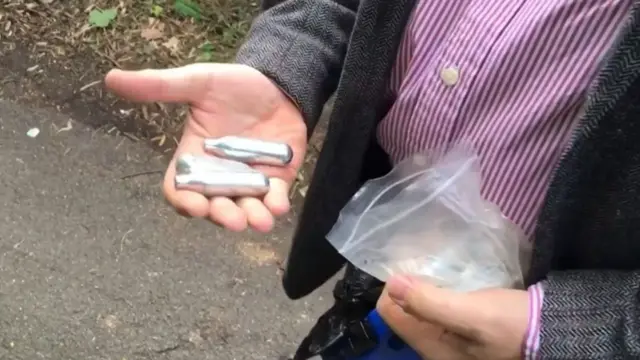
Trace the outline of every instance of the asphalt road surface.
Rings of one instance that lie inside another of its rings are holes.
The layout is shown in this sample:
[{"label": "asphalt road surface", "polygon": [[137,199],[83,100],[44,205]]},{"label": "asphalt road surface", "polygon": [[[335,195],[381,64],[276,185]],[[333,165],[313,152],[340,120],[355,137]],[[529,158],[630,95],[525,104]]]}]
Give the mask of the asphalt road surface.
[{"label": "asphalt road surface", "polygon": [[[0,185],[0,302],[0,359],[57,360],[213,359],[218,360],[286,359],[329,301],[326,290],[296,303],[285,298],[280,287],[278,264],[286,253],[294,214],[269,236],[248,233],[230,234],[202,221],[188,221],[177,216],[164,202],[160,193],[161,171],[165,162],[143,144],[115,134],[90,128],[54,112],[27,108],[0,100]],[[41,131],[34,139],[26,134],[34,127]]]}]

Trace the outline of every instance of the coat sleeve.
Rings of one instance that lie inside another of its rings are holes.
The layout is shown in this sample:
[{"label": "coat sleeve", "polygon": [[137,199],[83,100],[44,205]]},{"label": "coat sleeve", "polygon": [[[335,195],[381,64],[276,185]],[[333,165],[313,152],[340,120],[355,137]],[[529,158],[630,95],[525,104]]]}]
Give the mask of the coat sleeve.
[{"label": "coat sleeve", "polygon": [[640,271],[625,272],[611,271],[584,271],[551,272],[546,280],[542,282],[544,294],[541,316],[539,359],[550,360],[640,359]]},{"label": "coat sleeve", "polygon": [[239,50],[235,61],[255,68],[273,80],[299,107],[304,117],[310,135],[313,131],[325,103],[334,91],[337,85],[359,2],[358,0],[288,0],[284,1],[270,0],[262,3],[264,11],[255,19],[246,41]]}]

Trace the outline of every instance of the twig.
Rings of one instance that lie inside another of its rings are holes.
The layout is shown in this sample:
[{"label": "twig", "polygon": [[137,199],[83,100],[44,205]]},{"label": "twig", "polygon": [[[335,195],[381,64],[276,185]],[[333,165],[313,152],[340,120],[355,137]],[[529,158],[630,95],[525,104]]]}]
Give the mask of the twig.
[{"label": "twig", "polygon": [[149,171],[136,173],[123,176],[122,178],[121,176],[121,180],[125,180],[127,179],[136,177],[141,176],[149,175],[162,174],[163,172],[163,170],[152,170],[154,171]]},{"label": "twig", "polygon": [[110,56],[98,50],[94,49],[94,52],[110,61],[112,64],[118,68],[122,68],[122,67],[119,62]]},{"label": "twig", "polygon": [[94,81],[81,87],[78,91],[78,92],[82,92],[89,88],[99,84],[103,81],[101,80],[98,80]]},{"label": "twig", "polygon": [[128,234],[129,235],[132,231],[133,233],[133,229],[129,229],[122,237],[120,241],[120,255],[123,251],[124,245],[125,240]]},{"label": "twig", "polygon": [[126,137],[135,142],[137,142],[141,140],[139,139],[135,136],[126,132],[121,132],[122,135]]}]

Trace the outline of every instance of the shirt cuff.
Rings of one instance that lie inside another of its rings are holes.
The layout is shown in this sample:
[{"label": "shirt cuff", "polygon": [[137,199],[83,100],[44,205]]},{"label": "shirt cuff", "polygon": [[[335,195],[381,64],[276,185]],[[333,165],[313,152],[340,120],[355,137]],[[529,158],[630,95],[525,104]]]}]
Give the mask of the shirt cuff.
[{"label": "shirt cuff", "polygon": [[538,359],[538,352],[540,343],[541,313],[544,295],[544,291],[541,282],[528,287],[529,304],[528,325],[523,348],[523,360],[534,360]]}]

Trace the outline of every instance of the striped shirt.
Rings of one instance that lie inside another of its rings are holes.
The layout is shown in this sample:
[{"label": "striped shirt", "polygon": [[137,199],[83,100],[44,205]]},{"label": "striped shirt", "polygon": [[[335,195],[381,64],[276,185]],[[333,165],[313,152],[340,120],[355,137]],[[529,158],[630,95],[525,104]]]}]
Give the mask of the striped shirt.
[{"label": "striped shirt", "polygon": [[[528,236],[532,234],[551,178],[583,109],[587,91],[631,6],[632,0],[449,0],[418,0],[401,42],[389,85],[398,98],[378,127],[378,141],[395,163],[417,152],[446,146],[459,141],[471,142],[478,151],[483,179],[482,193],[485,198],[497,204],[506,216],[521,227]],[[543,295],[542,288],[534,285],[530,290],[530,330],[525,341],[525,358],[534,358],[539,340],[539,316]]]}]

